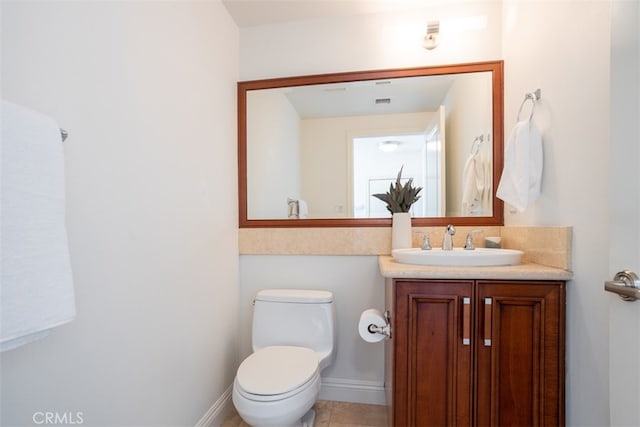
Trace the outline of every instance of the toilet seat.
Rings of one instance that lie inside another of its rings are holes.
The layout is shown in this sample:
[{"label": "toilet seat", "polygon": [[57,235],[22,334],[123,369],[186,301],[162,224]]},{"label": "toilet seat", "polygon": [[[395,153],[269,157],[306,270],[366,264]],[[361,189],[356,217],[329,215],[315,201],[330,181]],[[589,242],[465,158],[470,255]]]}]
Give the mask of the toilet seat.
[{"label": "toilet seat", "polygon": [[248,399],[260,401],[269,401],[285,399],[300,392],[319,380],[319,374],[318,355],[310,348],[287,346],[269,346],[256,351],[243,361],[238,369],[235,382],[238,387],[238,392]]}]

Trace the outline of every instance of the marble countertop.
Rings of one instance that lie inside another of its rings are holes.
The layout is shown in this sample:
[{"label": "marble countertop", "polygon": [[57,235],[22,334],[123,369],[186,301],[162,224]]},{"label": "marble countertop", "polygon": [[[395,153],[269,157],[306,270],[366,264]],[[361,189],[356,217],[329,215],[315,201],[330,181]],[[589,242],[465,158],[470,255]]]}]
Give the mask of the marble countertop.
[{"label": "marble countertop", "polygon": [[390,256],[379,256],[379,263],[380,273],[387,278],[414,278],[437,279],[491,279],[514,280],[571,280],[574,274],[570,271],[532,263],[524,263],[519,265],[490,267],[462,267],[440,266],[430,266],[403,264],[397,262]]}]

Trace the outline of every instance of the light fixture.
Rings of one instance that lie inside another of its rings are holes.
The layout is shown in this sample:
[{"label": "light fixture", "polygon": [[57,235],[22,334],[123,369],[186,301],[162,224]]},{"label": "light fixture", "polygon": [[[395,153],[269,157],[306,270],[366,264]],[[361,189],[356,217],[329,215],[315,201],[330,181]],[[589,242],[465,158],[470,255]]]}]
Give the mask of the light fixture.
[{"label": "light fixture", "polygon": [[437,47],[439,42],[440,32],[440,21],[427,21],[427,32],[424,38],[423,45],[425,49],[431,50]]},{"label": "light fixture", "polygon": [[383,151],[384,152],[391,152],[397,150],[400,144],[400,141],[388,140],[384,140],[386,141],[381,141],[378,145],[379,150]]}]

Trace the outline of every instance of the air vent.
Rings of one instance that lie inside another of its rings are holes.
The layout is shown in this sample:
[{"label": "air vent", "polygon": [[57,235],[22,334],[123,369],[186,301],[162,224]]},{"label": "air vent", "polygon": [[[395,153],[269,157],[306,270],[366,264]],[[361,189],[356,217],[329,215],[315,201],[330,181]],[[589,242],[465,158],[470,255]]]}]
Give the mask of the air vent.
[{"label": "air vent", "polygon": [[389,98],[379,98],[375,100],[375,104],[389,104],[391,103],[391,99]]}]

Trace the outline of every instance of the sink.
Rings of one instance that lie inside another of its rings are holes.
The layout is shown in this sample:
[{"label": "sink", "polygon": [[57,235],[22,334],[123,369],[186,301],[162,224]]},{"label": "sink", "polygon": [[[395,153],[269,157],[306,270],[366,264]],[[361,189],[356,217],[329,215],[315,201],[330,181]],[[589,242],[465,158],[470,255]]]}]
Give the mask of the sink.
[{"label": "sink", "polygon": [[447,251],[437,248],[430,250],[423,250],[419,248],[408,248],[406,249],[396,249],[392,251],[393,258],[399,263],[420,265],[470,267],[477,266],[494,266],[515,265],[520,264],[523,251],[509,249],[477,248],[473,250],[466,250],[462,248],[454,248],[453,250]]}]

